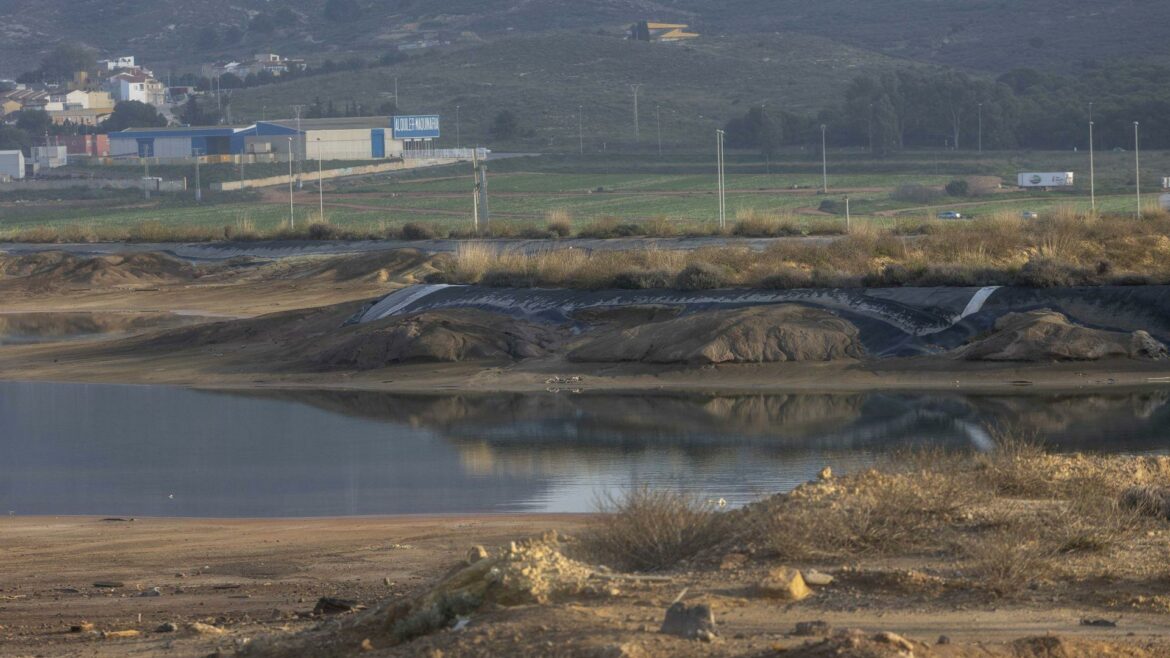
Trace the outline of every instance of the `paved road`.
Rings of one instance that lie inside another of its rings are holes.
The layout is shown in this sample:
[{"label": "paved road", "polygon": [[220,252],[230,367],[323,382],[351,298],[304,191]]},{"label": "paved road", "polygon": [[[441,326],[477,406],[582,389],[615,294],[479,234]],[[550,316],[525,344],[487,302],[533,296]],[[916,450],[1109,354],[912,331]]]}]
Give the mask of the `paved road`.
[{"label": "paved road", "polygon": [[18,254],[51,251],[63,251],[80,255],[103,255],[134,252],[163,252],[191,261],[215,261],[244,256],[271,259],[277,259],[304,256],[358,254],[409,248],[431,253],[454,253],[460,244],[471,242],[492,244],[510,252],[535,253],[553,250],[578,249],[593,251],[642,249],[689,250],[707,247],[734,246],[762,250],[779,241],[797,241],[808,244],[822,244],[837,239],[834,235],[809,237],[757,238],[706,237],[532,240],[498,239],[472,241],[444,239],[424,241],[382,240],[346,241],[274,241],[183,243],[128,243],[124,242],[69,244],[0,243],[0,253]]}]

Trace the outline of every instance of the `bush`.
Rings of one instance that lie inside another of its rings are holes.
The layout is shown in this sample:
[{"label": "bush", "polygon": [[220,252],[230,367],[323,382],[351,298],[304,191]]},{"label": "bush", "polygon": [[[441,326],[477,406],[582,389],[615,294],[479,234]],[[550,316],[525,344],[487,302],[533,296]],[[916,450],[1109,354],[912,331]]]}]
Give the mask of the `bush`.
[{"label": "bush", "polygon": [[585,536],[585,544],[601,562],[620,568],[645,571],[666,569],[715,546],[726,540],[731,529],[728,517],[690,495],[642,488],[627,493],[619,499],[607,497],[598,505],[603,515],[592,530]]},{"label": "bush", "polygon": [[946,184],[945,189],[947,195],[954,197],[966,197],[969,193],[969,185],[967,181],[962,179],[955,179]]},{"label": "bush", "polygon": [[579,232],[578,236],[583,238],[602,239],[645,235],[645,230],[636,223],[621,223],[616,217],[604,217],[588,225]]},{"label": "bush", "polygon": [[572,228],[571,217],[567,210],[559,209],[555,209],[548,212],[547,217],[547,225],[548,231],[558,237],[563,238],[568,237],[571,233]]},{"label": "bush", "polygon": [[335,240],[339,238],[340,232],[337,228],[329,224],[322,222],[314,222],[308,226],[307,233],[308,240]]},{"label": "bush", "polygon": [[837,214],[843,212],[843,206],[842,202],[832,199],[823,199],[817,208],[822,212]]},{"label": "bush", "polygon": [[792,267],[782,267],[779,271],[774,274],[768,276],[761,280],[759,286],[763,288],[784,290],[809,287],[812,282],[811,275],[807,272],[798,268]]},{"label": "bush", "polygon": [[500,270],[493,269],[485,272],[479,282],[480,285],[491,287],[528,288],[532,287],[536,284],[535,277],[527,273],[508,269]]},{"label": "bush", "polygon": [[706,290],[719,288],[728,285],[726,273],[724,268],[705,262],[697,262],[689,265],[676,276],[675,287],[681,290]]},{"label": "bush", "polygon": [[1065,287],[1087,285],[1091,285],[1096,278],[1087,270],[1064,263],[1058,262],[1050,258],[1032,257],[1019,271],[1015,279],[1015,285],[1038,288]]},{"label": "bush", "polygon": [[432,227],[428,225],[419,223],[407,223],[402,228],[400,232],[401,239],[410,241],[417,240],[430,240],[436,238],[436,233]]},{"label": "bush", "polygon": [[619,289],[653,289],[670,287],[671,277],[668,272],[661,271],[633,270],[616,274],[611,281],[611,287]]},{"label": "bush", "polygon": [[923,204],[929,204],[939,200],[942,196],[939,190],[935,188],[917,184],[900,185],[894,192],[890,193],[891,199],[899,201],[905,201]]}]

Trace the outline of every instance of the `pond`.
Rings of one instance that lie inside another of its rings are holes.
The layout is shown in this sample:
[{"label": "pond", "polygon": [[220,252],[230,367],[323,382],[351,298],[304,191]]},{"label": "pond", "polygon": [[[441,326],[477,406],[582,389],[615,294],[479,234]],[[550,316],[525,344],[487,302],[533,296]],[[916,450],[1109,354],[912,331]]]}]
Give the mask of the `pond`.
[{"label": "pond", "polygon": [[283,391],[215,392],[171,387],[0,381],[0,513],[23,515],[84,515],[230,517],[279,517],[502,512],[588,512],[604,494],[644,485],[680,490],[738,505],[813,478],[824,465],[843,473],[922,445],[961,450],[989,450],[999,432],[1039,438],[1056,451],[1165,452],[1170,438],[1170,392],[1164,389],[1088,394],[959,395],[910,393],[723,395],[606,394],[580,393],[417,395],[330,391]]}]

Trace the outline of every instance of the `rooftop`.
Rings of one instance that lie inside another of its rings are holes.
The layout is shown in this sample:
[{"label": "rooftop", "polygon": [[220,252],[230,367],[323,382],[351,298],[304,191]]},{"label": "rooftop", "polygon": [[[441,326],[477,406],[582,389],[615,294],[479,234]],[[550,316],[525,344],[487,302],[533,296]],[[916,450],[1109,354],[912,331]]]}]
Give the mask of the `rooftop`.
[{"label": "rooftop", "polygon": [[[334,130],[380,128],[391,128],[391,116],[375,116],[373,117],[350,117],[307,119],[300,119],[300,127],[302,131],[313,130]],[[288,128],[296,129],[298,124],[296,119],[283,119],[260,122]]]}]

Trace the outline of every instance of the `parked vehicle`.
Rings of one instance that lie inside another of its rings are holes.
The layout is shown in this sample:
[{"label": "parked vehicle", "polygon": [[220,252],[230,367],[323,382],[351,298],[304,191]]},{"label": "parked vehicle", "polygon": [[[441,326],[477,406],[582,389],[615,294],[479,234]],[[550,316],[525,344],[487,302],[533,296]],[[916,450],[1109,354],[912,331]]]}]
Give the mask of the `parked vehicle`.
[{"label": "parked vehicle", "polygon": [[962,214],[957,211],[945,211],[937,213],[937,219],[962,219]]},{"label": "parked vehicle", "polygon": [[1033,211],[1028,211],[1026,210],[1021,212],[1021,218],[1026,219],[1037,219],[1039,216],[1037,212]]}]

